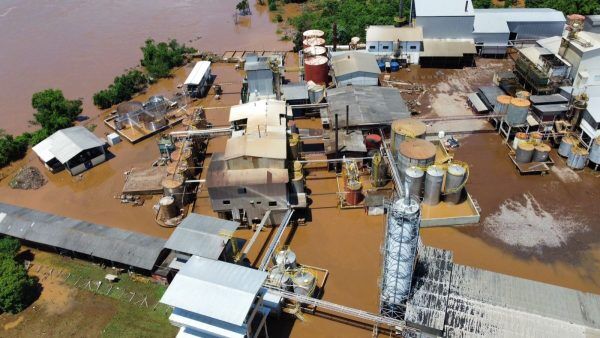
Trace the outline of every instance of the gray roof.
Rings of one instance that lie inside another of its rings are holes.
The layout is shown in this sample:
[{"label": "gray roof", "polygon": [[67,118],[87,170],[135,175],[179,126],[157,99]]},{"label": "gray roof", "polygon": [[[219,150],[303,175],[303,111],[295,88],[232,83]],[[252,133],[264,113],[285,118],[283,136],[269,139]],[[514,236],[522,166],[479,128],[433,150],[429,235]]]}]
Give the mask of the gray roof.
[{"label": "gray roof", "polygon": [[600,26],[600,15],[590,15],[586,16],[586,21],[590,22],[594,27],[596,26]]},{"label": "gray roof", "polygon": [[565,18],[563,13],[554,9],[542,8],[491,8],[489,9],[475,9],[474,30],[475,33],[510,33],[508,23],[515,22],[531,22],[535,23],[556,22],[566,22]]},{"label": "gray roof", "polygon": [[373,25],[366,28],[366,38],[367,42],[376,41],[410,41],[410,42],[423,40],[423,32],[422,27],[418,26],[412,27],[407,26],[401,27],[396,27],[392,25]]},{"label": "gray roof", "polygon": [[548,104],[567,103],[569,100],[563,96],[559,94],[553,94],[549,95],[530,95],[529,99],[533,105],[540,104]]},{"label": "gray roof", "polygon": [[462,57],[466,54],[476,54],[476,49],[475,44],[473,39],[423,39],[423,52],[421,53],[421,57]]},{"label": "gray roof", "polygon": [[497,102],[497,97],[501,95],[505,95],[504,91],[499,87],[497,86],[483,86],[478,88],[478,93],[479,91],[480,96],[486,105],[489,105],[489,108],[494,108]]},{"label": "gray roof", "polygon": [[[474,10],[472,1],[456,0],[414,0],[415,12],[417,17],[422,16],[422,17],[439,16],[474,16]],[[465,4],[467,4],[466,11],[465,10]]]},{"label": "gray roof", "polygon": [[192,256],[176,276],[163,296],[160,302],[170,306],[224,322],[239,326],[243,325],[250,309],[267,276],[266,272],[238,265],[196,256]]},{"label": "gray roof", "polygon": [[194,213],[190,213],[178,226],[166,242],[165,248],[189,254],[217,260],[225,248],[231,234],[238,228],[239,223],[202,215]]},{"label": "gray roof", "polygon": [[297,100],[308,100],[309,96],[308,95],[308,91],[307,87],[305,83],[296,83],[292,84],[286,84],[281,87],[283,96],[286,101]]},{"label": "gray roof", "polygon": [[[338,146],[338,150],[341,152],[346,152],[367,153],[367,149],[365,143],[364,137],[361,131],[356,130],[348,133],[340,129],[339,133]],[[335,131],[327,132],[327,137],[324,141],[325,151],[326,154],[331,154],[335,153]]]},{"label": "gray roof", "polygon": [[81,126],[76,126],[64,129],[63,129],[56,132],[32,148],[34,151],[44,162],[47,162],[53,158],[57,159],[64,164],[81,152],[90,149],[102,146],[106,143],[87,129]]},{"label": "gray roof", "polygon": [[358,52],[348,52],[334,56],[331,60],[331,65],[336,77],[354,73],[370,73],[379,75],[381,72],[378,66],[376,56],[370,53]]},{"label": "gray roof", "polygon": [[329,89],[327,92],[327,101],[329,104],[328,112],[331,123],[333,123],[335,114],[337,113],[340,127],[346,126],[346,105],[350,105],[349,114],[350,119],[349,124],[350,127],[381,125],[388,124],[397,119],[405,118],[410,116],[409,110],[397,89],[384,87],[370,86],[348,86],[344,87]]},{"label": "gray roof", "polygon": [[476,110],[479,112],[483,112],[488,110],[488,108],[485,104],[476,93],[471,93],[466,96]]},{"label": "gray roof", "polygon": [[119,229],[58,216],[12,205],[0,203],[0,233],[32,242],[64,249],[147,270],[152,270],[158,257],[163,249],[165,243],[164,239],[149,236]]}]

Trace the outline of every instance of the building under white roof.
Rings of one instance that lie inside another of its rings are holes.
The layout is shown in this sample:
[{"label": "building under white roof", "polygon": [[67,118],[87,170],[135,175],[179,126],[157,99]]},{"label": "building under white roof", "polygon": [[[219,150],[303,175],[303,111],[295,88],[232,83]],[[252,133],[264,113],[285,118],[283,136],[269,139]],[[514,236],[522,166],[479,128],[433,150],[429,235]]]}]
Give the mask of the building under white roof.
[{"label": "building under white roof", "polygon": [[474,9],[472,1],[466,0],[468,1],[459,0],[461,1],[447,0],[413,0],[414,6],[414,12],[417,17],[442,17],[457,16],[474,15]]},{"label": "building under white roof", "polygon": [[287,109],[285,101],[266,99],[233,106],[230,109],[229,122],[233,124],[236,127],[244,127],[251,130],[256,130],[258,126],[264,127],[265,126],[286,126],[286,120],[288,117],[292,117],[291,109]]},{"label": "building under white roof", "polygon": [[173,307],[173,312],[169,318],[170,322],[174,325],[182,328],[179,334],[195,337],[217,336],[222,337],[255,337],[264,327],[269,310],[262,305],[265,291],[262,286],[268,276],[266,272],[238,265],[196,256],[192,256],[175,277],[159,302]]},{"label": "building under white roof", "polygon": [[413,14],[415,25],[422,27],[424,39],[453,39],[472,38],[473,26],[475,12],[474,11],[472,1],[456,0],[413,0]]},{"label": "building under white roof", "polygon": [[333,56],[330,63],[334,73],[334,81],[337,87],[349,85],[364,86],[377,86],[379,82],[379,76],[381,72],[378,66],[375,55],[369,53],[359,52],[347,52]]},{"label": "building under white roof", "polygon": [[76,175],[106,160],[105,149],[104,150],[105,142],[84,127],[79,126],[63,129],[56,132],[33,147],[32,149],[49,170],[53,172],[66,168],[72,175]]},{"label": "building under white roof", "polygon": [[205,94],[210,86],[211,74],[211,61],[198,61],[195,65],[191,72],[186,79],[184,83],[186,87],[189,94],[194,97],[201,96]]}]

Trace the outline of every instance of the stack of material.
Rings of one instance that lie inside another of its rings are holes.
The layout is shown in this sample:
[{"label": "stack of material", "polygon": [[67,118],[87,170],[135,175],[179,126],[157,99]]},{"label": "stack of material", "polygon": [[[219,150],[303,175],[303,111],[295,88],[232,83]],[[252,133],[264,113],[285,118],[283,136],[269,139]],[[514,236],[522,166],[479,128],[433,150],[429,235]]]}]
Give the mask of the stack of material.
[{"label": "stack of material", "polygon": [[48,182],[38,169],[34,167],[22,167],[17,173],[13,179],[9,184],[11,188],[16,189],[22,189],[26,190],[33,189],[38,189],[45,185]]}]

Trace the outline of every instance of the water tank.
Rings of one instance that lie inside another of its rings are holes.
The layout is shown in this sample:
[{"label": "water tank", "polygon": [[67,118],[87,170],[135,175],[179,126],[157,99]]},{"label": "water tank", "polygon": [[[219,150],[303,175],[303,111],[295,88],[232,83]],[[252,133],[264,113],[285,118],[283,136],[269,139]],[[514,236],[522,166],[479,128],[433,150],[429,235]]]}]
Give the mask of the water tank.
[{"label": "water tank", "polygon": [[172,178],[164,178],[161,183],[163,188],[163,194],[166,196],[172,196],[175,200],[176,205],[180,208],[187,204],[187,200],[184,195],[184,179],[179,177],[174,177]]},{"label": "water tank", "polygon": [[599,137],[594,140],[590,150],[589,159],[592,163],[596,164],[600,164],[600,137]]},{"label": "water tank", "polygon": [[511,126],[517,126],[522,125],[526,123],[528,113],[530,104],[529,100],[517,98],[512,98],[510,103],[506,117],[506,122]]},{"label": "water tank", "polygon": [[308,86],[308,91],[309,99],[310,103],[317,103],[321,102],[324,96],[324,93],[325,87],[321,85],[317,85],[313,83],[313,84]]},{"label": "water tank", "polygon": [[365,137],[365,144],[367,148],[367,150],[379,149],[381,145],[382,141],[382,137],[380,135],[376,134],[370,134]]},{"label": "water tank", "polygon": [[323,38],[319,38],[313,37],[314,38],[309,38],[304,40],[303,43],[303,48],[305,48],[313,46],[318,46],[325,47],[325,41]]},{"label": "water tank", "polygon": [[395,152],[399,149],[400,144],[407,138],[424,138],[426,132],[427,126],[422,122],[415,119],[406,118],[408,119],[404,119],[393,121],[391,127],[392,151]]},{"label": "water tank", "polygon": [[292,291],[292,282],[291,277],[287,271],[283,270],[278,266],[276,266],[271,270],[269,271],[268,278],[268,283],[278,288],[283,289],[287,291]]},{"label": "water tank", "polygon": [[521,99],[525,99],[529,100],[531,93],[527,91],[521,90],[522,91],[517,91],[515,95],[516,97]]},{"label": "water tank", "polygon": [[395,72],[398,71],[399,71],[400,67],[400,63],[396,61],[391,61],[390,63],[390,67],[391,71]]},{"label": "water tank", "polygon": [[293,289],[294,293],[306,296],[310,296],[315,293],[316,287],[316,276],[308,270],[302,270],[299,271],[292,276]]},{"label": "water tank", "polygon": [[324,33],[322,30],[312,29],[303,32],[303,37],[304,39],[313,38],[322,38],[324,37]]},{"label": "water tank", "polygon": [[527,133],[521,132],[517,132],[513,140],[512,147],[512,148],[516,150],[518,146],[521,142],[525,142],[527,141],[529,137]]},{"label": "water tank", "polygon": [[562,138],[559,146],[558,153],[560,156],[568,158],[571,152],[571,150],[574,146],[578,144],[578,140],[572,136],[568,135]]},{"label": "water tank", "polygon": [[288,250],[282,250],[277,253],[275,257],[275,264],[281,268],[289,269],[293,269],[296,268],[297,264],[296,259],[296,255],[292,250],[286,249]]},{"label": "water tank", "polygon": [[294,161],[294,175],[292,180],[292,184],[293,192],[297,194],[306,192],[305,191],[305,182],[302,164],[298,161]]},{"label": "water tank", "polygon": [[518,146],[516,150],[515,160],[519,163],[528,163],[532,161],[534,150],[534,146],[532,143],[528,142],[521,142]]},{"label": "water tank", "polygon": [[328,61],[327,57],[323,56],[313,56],[305,59],[304,63],[305,75],[305,81],[312,81],[318,84],[326,84],[329,79],[329,70]]},{"label": "water tank", "polygon": [[508,110],[508,108],[512,99],[512,97],[507,95],[501,95],[496,98],[497,103],[494,107],[494,111],[498,114],[506,114]]},{"label": "water tank", "polygon": [[327,54],[327,50],[325,47],[319,46],[311,46],[304,48],[303,51],[305,57],[318,56],[326,56]]},{"label": "water tank", "polygon": [[360,182],[356,181],[349,181],[346,186],[346,203],[349,205],[358,205],[362,200],[363,195],[362,194],[362,185]]},{"label": "water tank", "polygon": [[532,143],[537,145],[538,144],[542,143],[543,139],[543,134],[539,132],[533,132],[529,134],[529,141],[533,142]]},{"label": "water tank", "polygon": [[387,227],[384,251],[384,256],[381,291],[380,295],[381,299],[381,311],[383,315],[398,318],[405,308],[404,303],[410,294],[410,290],[417,249],[420,219],[419,204],[415,199],[409,198],[407,199],[399,199],[393,202],[387,215]]},{"label": "water tank", "polygon": [[421,139],[412,139],[404,141],[400,144],[398,152],[398,171],[403,176],[407,168],[411,166],[418,166],[424,168],[434,163],[436,152],[436,147],[431,142]]},{"label": "water tank", "polygon": [[439,166],[433,165],[427,168],[424,187],[424,192],[423,203],[430,205],[437,205],[440,201],[440,197],[442,189],[445,172],[443,168]]},{"label": "water tank", "polygon": [[299,134],[295,133],[291,133],[289,141],[290,151],[293,161],[299,159],[301,152],[301,142]]},{"label": "water tank", "polygon": [[551,148],[549,145],[542,143],[535,145],[534,152],[532,158],[532,162],[544,162],[548,161],[550,150],[551,152]]},{"label": "water tank", "polygon": [[410,166],[405,171],[405,181],[408,186],[410,196],[420,201],[423,196],[424,178],[425,174],[422,168],[414,166]]},{"label": "water tank", "polygon": [[454,163],[449,165],[447,169],[446,179],[445,186],[445,196],[444,198],[445,202],[452,204],[458,204],[462,202],[464,197],[464,186],[466,178],[466,168],[459,164]]},{"label": "water tank", "polygon": [[571,150],[569,155],[567,159],[567,166],[573,169],[582,169],[586,166],[589,155],[588,151],[582,148],[577,147],[573,147]]},{"label": "water tank", "polygon": [[159,201],[159,219],[164,221],[172,219],[178,216],[179,212],[179,209],[176,204],[174,197],[170,196],[163,196]]}]

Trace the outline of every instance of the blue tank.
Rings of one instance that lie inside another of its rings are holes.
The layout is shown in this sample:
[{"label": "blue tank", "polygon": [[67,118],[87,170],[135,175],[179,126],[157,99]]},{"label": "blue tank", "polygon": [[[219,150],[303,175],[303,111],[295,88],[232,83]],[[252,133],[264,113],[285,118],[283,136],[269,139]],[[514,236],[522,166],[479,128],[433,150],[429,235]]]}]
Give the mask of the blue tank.
[{"label": "blue tank", "polygon": [[396,61],[391,61],[390,65],[391,71],[396,72],[394,71],[399,71],[400,67],[400,63]]},{"label": "blue tank", "polygon": [[385,71],[385,62],[380,60],[379,62],[378,60],[378,66],[379,68],[382,72]]}]

